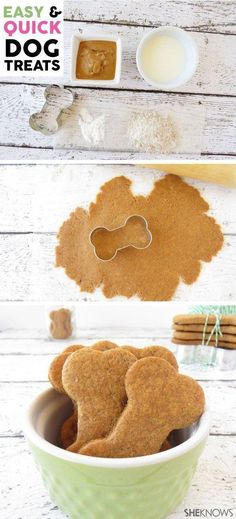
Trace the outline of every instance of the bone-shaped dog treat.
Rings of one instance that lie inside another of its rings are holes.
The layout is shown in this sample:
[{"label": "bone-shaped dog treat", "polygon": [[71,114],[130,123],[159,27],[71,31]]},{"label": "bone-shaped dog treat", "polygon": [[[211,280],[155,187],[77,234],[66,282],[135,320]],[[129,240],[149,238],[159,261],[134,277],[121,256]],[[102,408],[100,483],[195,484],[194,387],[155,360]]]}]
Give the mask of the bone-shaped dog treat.
[{"label": "bone-shaped dog treat", "polygon": [[84,346],[80,345],[72,345],[70,346],[69,346],[64,349],[60,355],[63,354],[68,353],[72,353],[80,349],[84,348]]},{"label": "bone-shaped dog treat", "polygon": [[160,453],[161,452],[171,449],[172,447],[169,441],[167,440],[165,440],[160,449]]},{"label": "bone-shaped dog treat", "polygon": [[[118,347],[117,344],[114,343],[110,341],[99,341],[94,344],[94,345],[88,347],[99,351],[105,351],[111,349],[117,348]],[[71,352],[69,353],[71,353],[80,349],[84,346],[72,345],[63,350],[62,354],[63,353]]]},{"label": "bone-shaped dog treat", "polygon": [[153,356],[162,358],[168,362],[177,370],[178,370],[178,364],[174,355],[171,351],[164,347],[160,346],[151,346],[142,348],[138,348],[131,346],[124,346],[123,348],[129,351],[136,356],[137,359],[141,359],[147,357],[151,357]]},{"label": "bone-shaped dog treat", "polygon": [[58,119],[62,111],[68,108],[73,104],[74,98],[72,92],[68,89],[55,85],[51,85],[46,88],[44,95],[46,101],[41,111],[37,113],[32,114],[29,120],[29,124],[33,130],[38,131],[45,135],[51,135],[57,132],[59,125]]},{"label": "bone-shaped dog treat", "polygon": [[[61,393],[66,393],[63,386],[62,381],[62,371],[64,364],[68,357],[75,351],[84,349],[84,346],[78,345],[73,345],[68,347],[60,354],[53,360],[50,366],[48,376],[49,380],[54,388],[56,390]],[[100,351],[104,351],[118,347],[116,344],[109,341],[99,341],[92,346],[87,349],[94,349]]]},{"label": "bone-shaped dog treat", "polygon": [[66,392],[71,399],[77,404],[78,412],[78,425],[77,440],[67,449],[73,452],[78,452],[83,445],[93,439],[104,437],[109,434],[122,412],[126,404],[125,377],[126,373],[132,364],[136,362],[136,357],[129,352],[119,348],[115,348],[104,352],[88,349],[76,352],[69,356],[64,365],[62,373],[62,382]]},{"label": "bone-shaped dog treat", "polygon": [[72,335],[72,331],[71,312],[70,310],[63,308],[62,308],[58,310],[51,311],[49,315],[51,321],[50,324],[50,331],[53,338],[61,340],[69,337]]},{"label": "bone-shaped dog treat", "polygon": [[116,348],[118,348],[117,344],[114,343],[109,341],[100,341],[96,343],[90,348],[92,349],[103,352]]},{"label": "bone-shaped dog treat", "polygon": [[[63,352],[53,359],[53,360],[50,365],[49,370],[48,376],[49,380],[56,391],[57,391],[64,394],[65,392],[64,387],[63,389],[61,374],[62,376],[62,369],[66,360],[73,353],[70,351],[66,351],[68,352]],[[83,346],[76,346],[76,350],[84,349],[83,348]]]},{"label": "bone-shaped dog treat", "polygon": [[[71,416],[64,422],[61,428],[60,435],[60,442],[63,449],[67,449],[70,445],[76,441],[77,433],[77,426],[78,420],[77,415],[77,411],[75,410]],[[168,450],[172,448],[170,442],[166,439],[161,447],[160,451],[163,451]]]},{"label": "bone-shaped dog treat", "polygon": [[93,230],[90,235],[90,242],[94,248],[94,252],[97,258],[103,261],[109,261],[115,258],[117,254],[117,252],[130,247],[137,249],[146,249],[151,244],[152,236],[145,218],[139,215],[133,215],[128,218],[123,226],[113,229],[109,229],[105,227],[99,227]]},{"label": "bone-shaped dog treat", "polygon": [[64,422],[61,428],[60,435],[60,441],[62,448],[66,449],[76,440],[77,432],[77,420],[78,422],[77,415],[77,410],[74,410],[73,414]]},{"label": "bone-shaped dog treat", "polygon": [[150,455],[158,452],[171,431],[184,428],[193,424],[203,413],[205,400],[203,391],[198,383],[190,377],[178,374],[174,368],[165,360],[155,357],[147,357],[136,362],[128,371],[125,383],[128,399],[128,403],[114,428],[107,438],[93,441],[82,447],[79,453],[92,456],[117,458]]}]

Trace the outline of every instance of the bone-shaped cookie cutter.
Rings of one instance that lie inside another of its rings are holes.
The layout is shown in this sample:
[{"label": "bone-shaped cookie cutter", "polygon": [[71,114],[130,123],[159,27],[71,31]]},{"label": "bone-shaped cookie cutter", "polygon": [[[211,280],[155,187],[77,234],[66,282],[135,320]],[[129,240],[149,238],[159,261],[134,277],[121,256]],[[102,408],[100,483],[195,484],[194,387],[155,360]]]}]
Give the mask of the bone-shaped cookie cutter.
[{"label": "bone-shaped cookie cutter", "polygon": [[41,111],[37,113],[31,114],[29,121],[30,127],[34,130],[40,132],[45,135],[51,135],[57,132],[59,128],[59,118],[62,111],[71,106],[74,100],[73,94],[70,90],[57,85],[50,85],[45,89],[44,96],[46,101]]},{"label": "bone-shaped cookie cutter", "polygon": [[110,229],[106,227],[97,227],[93,229],[89,236],[89,241],[93,247],[95,256],[102,261],[111,261],[116,257],[118,252],[130,247],[140,250],[146,249],[151,245],[152,239],[152,235],[149,229],[147,221],[142,215],[132,215],[126,219],[124,225],[116,228]]}]

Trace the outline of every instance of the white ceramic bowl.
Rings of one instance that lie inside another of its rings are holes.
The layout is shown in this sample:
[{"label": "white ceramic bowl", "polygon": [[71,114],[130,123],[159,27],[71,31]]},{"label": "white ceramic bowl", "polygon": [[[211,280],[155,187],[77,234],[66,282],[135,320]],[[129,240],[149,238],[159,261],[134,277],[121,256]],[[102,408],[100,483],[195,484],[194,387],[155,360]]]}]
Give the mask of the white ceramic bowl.
[{"label": "white ceramic bowl", "polygon": [[[78,86],[88,86],[92,87],[105,86],[113,86],[119,84],[121,75],[122,49],[121,41],[120,37],[108,34],[79,33],[72,36],[72,52],[71,75],[71,79],[74,84]],[[81,41],[92,41],[90,40],[103,41],[111,41],[116,43],[116,49],[117,53],[116,58],[116,67],[115,76],[113,80],[99,80],[78,79],[76,76],[76,69],[77,57],[79,46]]]},{"label": "white ceramic bowl", "polygon": [[[141,40],[137,49],[136,58],[137,66],[140,74],[147,83],[160,90],[172,90],[184,84],[191,79],[195,72],[199,61],[199,55],[197,46],[194,40],[190,34],[182,29],[175,27],[167,26],[163,26],[148,32]],[[174,37],[183,45],[186,55],[185,64],[182,72],[174,80],[163,82],[155,82],[152,77],[147,76],[142,65],[142,61],[141,58],[143,50],[148,41],[157,35],[165,35]]]}]

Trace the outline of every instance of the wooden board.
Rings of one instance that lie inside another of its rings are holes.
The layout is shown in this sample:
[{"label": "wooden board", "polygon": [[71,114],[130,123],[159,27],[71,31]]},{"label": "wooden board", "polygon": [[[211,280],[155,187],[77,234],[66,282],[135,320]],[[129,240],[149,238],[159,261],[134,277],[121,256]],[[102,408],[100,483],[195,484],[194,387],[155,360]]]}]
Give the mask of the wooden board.
[{"label": "wooden board", "polygon": [[235,17],[235,2],[232,0],[221,0],[217,3],[212,0],[197,0],[193,1],[179,0],[160,0],[157,2],[144,2],[140,0],[136,0],[132,2],[128,0],[119,0],[115,2],[108,0],[81,0],[78,6],[77,0],[66,0],[65,5],[65,19],[73,21],[76,20],[104,23],[109,24],[111,23],[133,25],[149,26],[170,25],[177,25],[184,28],[207,32],[235,33],[236,24]]},{"label": "wooden board", "polygon": [[[11,157],[10,163],[14,163],[18,164],[19,162],[28,163],[42,162],[42,148],[37,148],[29,149],[28,147],[14,146],[0,146],[0,159],[1,163],[9,163],[9,160],[6,160],[6,157]],[[43,161],[49,162],[62,161],[73,161],[84,160],[84,152],[80,150],[67,150],[63,149],[55,151],[53,148],[43,148]],[[124,156],[119,152],[106,152],[106,161],[113,161],[123,160]],[[89,161],[104,161],[104,152],[91,151],[89,154]],[[218,160],[220,161],[228,159],[232,159],[232,155],[211,155],[207,154],[207,160]],[[187,158],[179,153],[178,156],[172,154],[171,159],[181,160]],[[130,153],[125,156],[125,160],[130,161],[134,159],[133,153]],[[145,158],[143,154],[135,155],[135,160]],[[200,156],[196,155],[191,155],[191,160],[198,160]],[[202,159],[206,158],[204,154],[202,154]]]},{"label": "wooden board", "polygon": [[[117,2],[109,0],[104,2],[92,0],[75,1],[65,0],[65,75],[61,82],[70,86],[70,79],[71,35],[83,30],[97,32],[112,32],[121,34],[123,45],[123,68],[121,84],[114,90],[91,89],[75,90],[78,94],[82,92],[99,103],[100,97],[113,107],[115,115],[119,101],[125,107],[129,105],[137,106],[141,104],[148,105],[168,102],[171,106],[175,103],[184,104],[191,114],[191,108],[200,102],[206,109],[206,123],[202,143],[201,157],[230,158],[236,156],[236,112],[235,108],[236,90],[236,25],[235,2],[229,0],[211,1],[161,0],[159,3],[121,0]],[[0,160],[35,160],[42,159],[55,160],[59,159],[112,160],[122,159],[127,160],[148,158],[150,154],[111,151],[97,152],[86,150],[53,150],[53,139],[42,137],[28,127],[29,115],[42,108],[44,87],[36,78],[4,78],[0,86],[0,108],[2,116],[0,127]],[[143,81],[139,75],[135,62],[135,53],[138,41],[146,31],[154,26],[175,24],[192,32],[200,51],[200,64],[194,77],[190,82],[172,93],[158,93]],[[190,156],[171,154],[168,158],[176,159],[186,158]],[[201,155],[196,154],[191,157],[199,159]],[[44,77],[43,83],[52,81]]]},{"label": "wooden board", "polygon": [[[106,165],[86,164],[79,164],[55,165],[18,165],[0,166],[0,191],[1,195],[0,216],[0,233],[34,232],[39,233],[56,233],[63,220],[78,206],[87,209],[91,201],[95,200],[102,184],[116,176],[125,175],[132,181],[132,189],[135,194],[148,194],[152,188],[154,182],[163,177],[163,174],[155,169],[127,164]],[[210,206],[209,214],[215,218],[222,227],[225,235],[236,234],[236,224],[235,203],[236,190],[211,183],[206,183],[186,178],[186,182],[199,190]],[[183,173],[186,167],[182,165]]]}]

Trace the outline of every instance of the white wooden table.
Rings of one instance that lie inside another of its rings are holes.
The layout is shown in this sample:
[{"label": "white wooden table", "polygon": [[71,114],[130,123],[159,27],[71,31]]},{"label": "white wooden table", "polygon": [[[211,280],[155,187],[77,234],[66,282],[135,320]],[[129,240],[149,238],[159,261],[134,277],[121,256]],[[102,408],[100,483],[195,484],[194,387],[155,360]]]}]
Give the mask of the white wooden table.
[{"label": "white wooden table", "polygon": [[[1,410],[0,443],[1,462],[0,467],[1,494],[0,515],[1,519],[63,519],[63,515],[51,501],[42,483],[23,435],[23,424],[26,408],[36,395],[48,387],[47,376],[48,367],[53,357],[66,346],[68,342],[53,342],[48,339],[44,316],[45,308],[41,305],[29,306],[21,304],[15,305],[0,305],[0,388]],[[181,519],[185,518],[184,509],[188,508],[207,509],[232,509],[236,518],[235,467],[236,428],[235,423],[236,403],[234,398],[236,386],[236,372],[222,372],[210,374],[196,370],[193,376],[199,380],[205,392],[208,405],[211,411],[212,420],[210,436],[189,492],[184,501],[172,515],[170,519]],[[123,303],[109,314],[112,305],[92,305],[89,303],[78,306],[78,321],[77,338],[69,343],[90,344],[105,337],[119,344],[130,344],[142,346],[149,344],[159,344],[174,348],[170,341],[170,328],[172,316],[176,313],[188,311],[187,305],[179,304],[162,305],[145,303],[137,304],[135,316],[130,306]],[[182,366],[181,371],[188,372],[188,368]],[[140,325],[136,326],[136,316]]]},{"label": "white wooden table", "polygon": [[[65,0],[65,72],[61,82],[70,87],[70,45],[71,35],[80,31],[119,33],[122,38],[124,50],[122,76],[121,82],[117,88],[105,89],[99,88],[94,90],[73,88],[77,94],[86,93],[88,97],[97,100],[104,100],[116,110],[116,103],[120,102],[125,106],[131,103],[135,106],[142,104],[146,105],[162,103],[185,105],[189,111],[200,104],[206,108],[206,119],[202,142],[202,158],[233,158],[236,153],[236,0],[197,0],[193,1],[183,0],[138,1],[122,0]],[[138,153],[81,151],[77,150],[52,150],[53,139],[40,135],[29,128],[28,121],[30,115],[42,107],[45,84],[51,82],[45,78],[39,85],[39,79],[19,78],[8,78],[3,78],[0,87],[0,159],[14,159],[18,160],[39,159],[115,159],[148,158],[145,154]],[[191,32],[199,47],[200,53],[200,63],[196,73],[189,83],[170,93],[155,91],[145,83],[139,75],[135,61],[135,54],[138,42],[145,32],[158,25],[177,25]]]},{"label": "white wooden table", "polygon": [[[94,200],[101,185],[115,176],[124,174],[132,180],[135,193],[147,194],[152,188],[153,182],[159,178],[161,174],[155,171],[127,165],[75,165],[55,165],[26,165],[0,166],[0,301],[53,301],[59,300],[102,301],[104,297],[100,289],[91,294],[81,292],[76,283],[67,277],[63,269],[54,267],[55,257],[56,233],[63,222],[77,206],[88,208],[90,202]],[[177,301],[211,301],[228,302],[236,300],[236,235],[235,190],[211,184],[203,183],[187,179],[189,183],[197,187],[210,205],[211,209],[209,213],[215,218],[221,226],[225,237],[224,247],[211,262],[202,264],[202,270],[197,282],[189,286],[181,282],[174,297]]]}]

